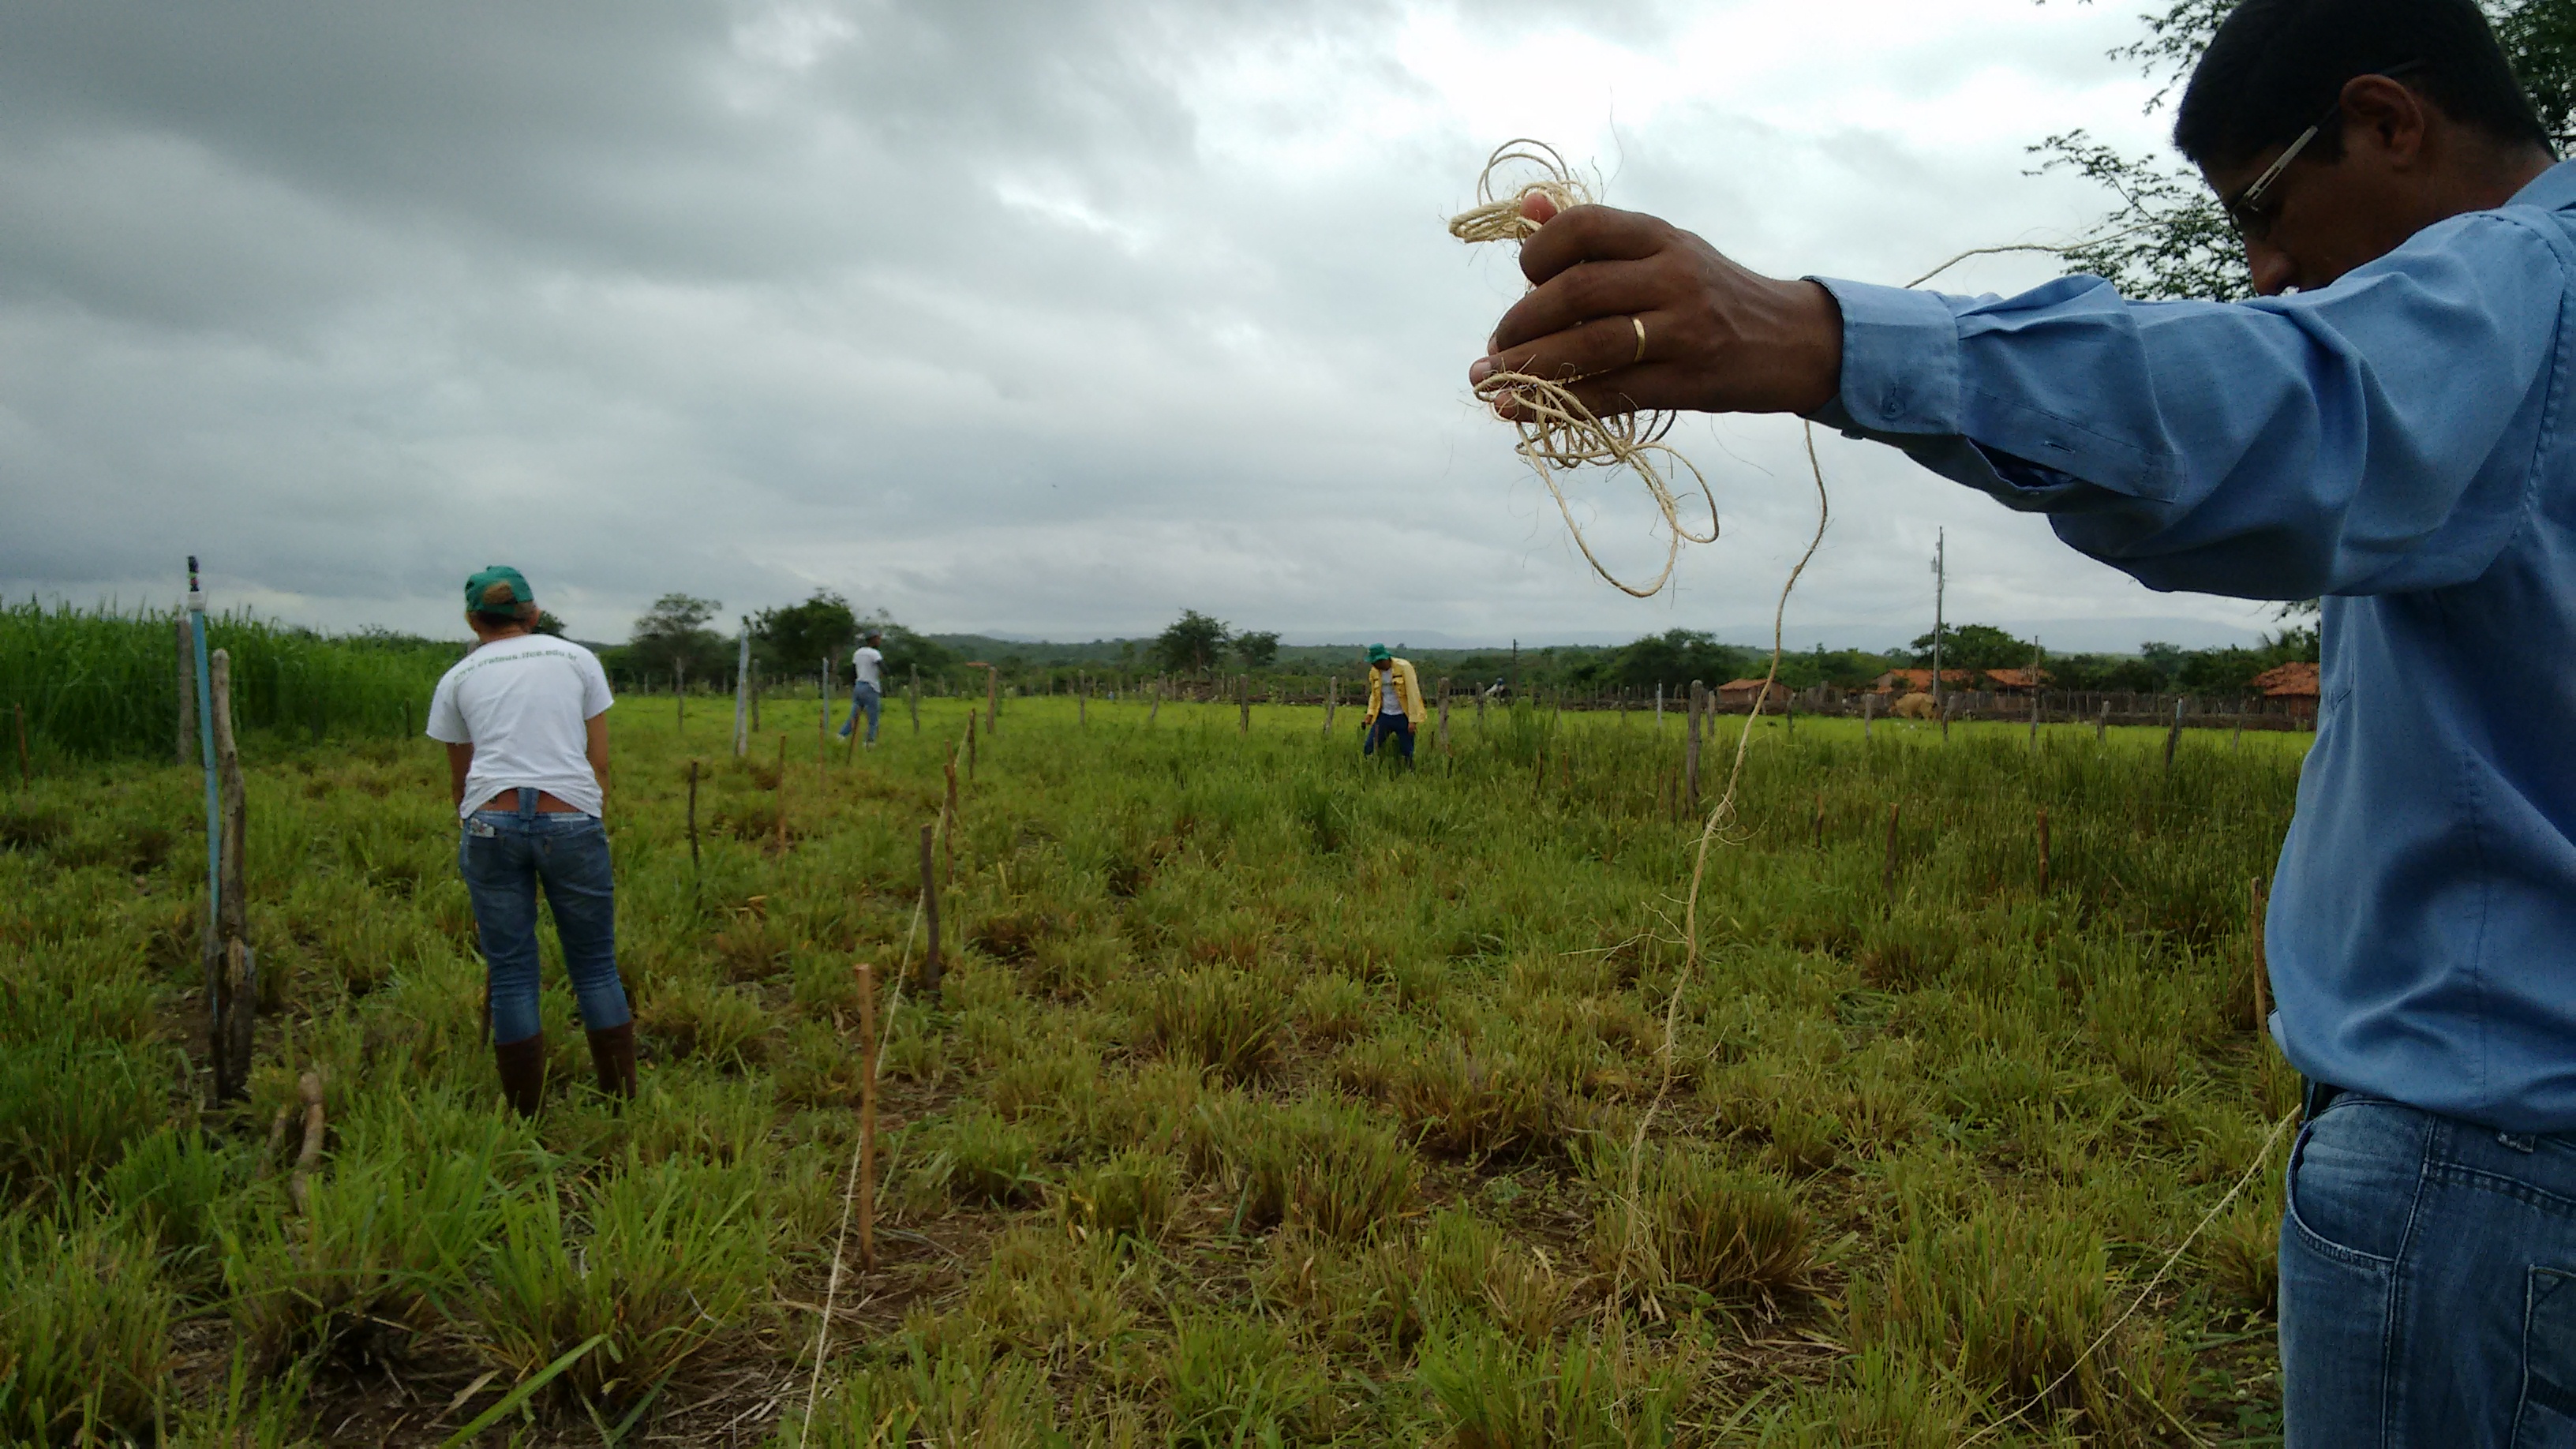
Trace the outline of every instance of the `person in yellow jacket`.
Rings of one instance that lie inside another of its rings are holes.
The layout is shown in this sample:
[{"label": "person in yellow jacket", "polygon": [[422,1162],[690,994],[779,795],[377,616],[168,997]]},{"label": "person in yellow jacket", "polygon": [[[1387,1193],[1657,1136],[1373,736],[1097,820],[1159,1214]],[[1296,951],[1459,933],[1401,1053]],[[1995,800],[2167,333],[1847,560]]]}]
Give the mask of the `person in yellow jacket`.
[{"label": "person in yellow jacket", "polygon": [[1373,706],[1363,746],[1363,756],[1374,753],[1381,740],[1395,739],[1402,758],[1409,766],[1413,758],[1415,735],[1425,712],[1416,672],[1410,661],[1391,655],[1383,644],[1373,644],[1368,651]]}]

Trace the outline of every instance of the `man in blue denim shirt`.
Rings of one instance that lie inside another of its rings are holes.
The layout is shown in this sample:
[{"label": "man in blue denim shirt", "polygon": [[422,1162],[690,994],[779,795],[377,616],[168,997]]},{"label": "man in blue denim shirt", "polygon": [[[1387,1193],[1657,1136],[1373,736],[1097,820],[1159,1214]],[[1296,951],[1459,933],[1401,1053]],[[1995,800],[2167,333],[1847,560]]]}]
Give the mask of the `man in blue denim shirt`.
[{"label": "man in blue denim shirt", "polygon": [[430,706],[427,733],[448,745],[453,798],[462,821],[459,858],[487,964],[486,1008],[504,1099],[523,1116],[535,1116],[542,1101],[546,1052],[539,1013],[538,890],[543,885],[603,1092],[622,1099],[635,1089],[634,1025],[615,959],[613,870],[602,820],[608,764],[605,712],[612,702],[604,672],[592,652],[573,642],[534,633],[539,612],[525,579],[515,568],[493,565],[466,581],[467,621],[478,641],[475,649],[440,680]]},{"label": "man in blue denim shirt", "polygon": [[2201,168],[2241,236],[2260,300],[2238,305],[2126,302],[2098,279],[2072,276],[2011,299],[1953,297],[1838,281],[1763,279],[1651,216],[1525,202],[1540,227],[1522,253],[1534,290],[1504,317],[1471,382],[1512,370],[1563,379],[1595,410],[1789,411],[1904,450],[1932,471],[2049,518],[2062,540],[2154,587],[2283,600],[2323,596],[2322,714],[2279,867],[2267,937],[2280,1047],[2313,1085],[2292,1163],[2282,1239],[2281,1350],[2291,1445],[2576,1444],[2576,733],[2576,398],[2576,163],[2560,165],[2473,0],[2245,0],[2215,34],[2178,110],[2177,146]]}]

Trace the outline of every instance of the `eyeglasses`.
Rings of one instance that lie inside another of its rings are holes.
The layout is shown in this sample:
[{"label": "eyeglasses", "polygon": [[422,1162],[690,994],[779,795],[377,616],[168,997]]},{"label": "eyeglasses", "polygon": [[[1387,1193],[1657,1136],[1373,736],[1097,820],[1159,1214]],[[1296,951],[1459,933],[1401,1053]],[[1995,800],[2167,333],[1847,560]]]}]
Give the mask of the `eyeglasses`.
[{"label": "eyeglasses", "polygon": [[[2340,97],[2317,121],[2300,133],[2267,169],[2233,196],[2220,200],[2221,210],[2242,240],[2259,243],[2267,239],[2275,218],[2263,212],[2263,201],[2288,166],[2316,139],[2325,126],[2333,122],[2340,110]],[[2417,61],[2370,73],[2392,79],[2425,69],[2425,62]]]}]

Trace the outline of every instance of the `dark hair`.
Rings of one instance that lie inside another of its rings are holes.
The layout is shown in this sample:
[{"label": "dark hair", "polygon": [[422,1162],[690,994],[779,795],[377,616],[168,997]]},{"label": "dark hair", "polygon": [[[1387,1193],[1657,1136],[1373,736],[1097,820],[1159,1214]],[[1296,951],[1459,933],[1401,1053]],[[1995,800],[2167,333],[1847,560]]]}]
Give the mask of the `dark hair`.
[{"label": "dark hair", "polygon": [[[2191,76],[2177,112],[2173,144],[2196,165],[2236,166],[2271,145],[2289,143],[2329,111],[2349,79],[2409,66],[2402,80],[2451,118],[2507,143],[2551,144],[2476,0],[2245,0],[2220,25]],[[2306,153],[2328,161],[2341,157],[2341,132],[2329,126]]]}]

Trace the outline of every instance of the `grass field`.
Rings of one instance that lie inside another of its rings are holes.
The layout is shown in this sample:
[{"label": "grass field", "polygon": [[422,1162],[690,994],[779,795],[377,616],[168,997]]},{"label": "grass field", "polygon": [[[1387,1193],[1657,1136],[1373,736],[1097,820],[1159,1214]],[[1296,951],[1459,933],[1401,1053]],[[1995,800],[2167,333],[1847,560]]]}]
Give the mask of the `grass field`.
[{"label": "grass field", "polygon": [[[2256,1032],[2250,889],[2278,848],[2305,735],[2188,736],[2168,773],[2159,732],[1912,727],[1760,723],[1737,836],[1713,848],[1699,907],[1704,958],[1685,979],[1679,924],[1697,826],[1673,801],[1679,718],[1462,713],[1409,775],[1370,765],[1313,710],[1202,706],[1014,700],[960,771],[961,819],[940,852],[949,971],[936,1004],[906,990],[887,1018],[879,1270],[842,1278],[819,1376],[815,1352],[855,1139],[857,961],[919,964],[917,832],[938,817],[963,703],[888,709],[882,748],[818,764],[814,701],[771,700],[750,759],[728,757],[729,709],[675,723],[668,697],[616,711],[610,819],[645,1064],[641,1098],[619,1114],[595,1095],[550,936],[546,1009],[556,1080],[533,1126],[500,1111],[441,755],[429,741],[263,748],[249,779],[251,922],[266,1012],[250,1103],[205,1111],[192,1070],[203,852],[194,773],[129,763],[69,768],[0,803],[0,1280],[0,1440],[438,1444],[549,1366],[560,1370],[481,1436],[488,1443],[1647,1445],[2184,1444],[2276,1441],[2271,1262],[2281,1151],[2125,1322],[2137,1291],[2258,1157],[2295,1084]],[[325,1078],[329,1145],[299,1215],[269,1126],[306,1069]],[[699,865],[684,832],[689,760],[701,761]],[[1706,772],[1713,791],[1739,721],[1723,720]],[[2050,821],[2050,880],[2038,882],[2039,808]]]}]

